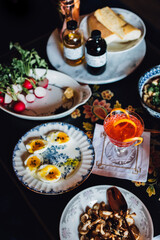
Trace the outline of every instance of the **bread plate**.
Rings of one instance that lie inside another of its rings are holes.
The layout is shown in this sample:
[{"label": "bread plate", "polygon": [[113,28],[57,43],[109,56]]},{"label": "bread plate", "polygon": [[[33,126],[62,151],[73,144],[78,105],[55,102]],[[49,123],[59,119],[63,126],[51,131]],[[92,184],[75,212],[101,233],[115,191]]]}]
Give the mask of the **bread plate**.
[{"label": "bread plate", "polygon": [[[123,16],[124,20],[129,23],[133,25],[135,27],[141,30],[141,37],[136,40],[125,42],[113,42],[109,43],[107,48],[108,52],[112,53],[116,53],[121,52],[128,51],[136,47],[142,42],[144,38],[146,33],[146,29],[145,25],[143,21],[139,16],[132,12],[128,10],[119,8],[112,8],[113,11],[118,14]],[[80,24],[80,29],[83,31],[85,40],[87,40],[89,37],[89,32],[87,20],[89,16],[90,15],[86,15],[82,20]]]}]

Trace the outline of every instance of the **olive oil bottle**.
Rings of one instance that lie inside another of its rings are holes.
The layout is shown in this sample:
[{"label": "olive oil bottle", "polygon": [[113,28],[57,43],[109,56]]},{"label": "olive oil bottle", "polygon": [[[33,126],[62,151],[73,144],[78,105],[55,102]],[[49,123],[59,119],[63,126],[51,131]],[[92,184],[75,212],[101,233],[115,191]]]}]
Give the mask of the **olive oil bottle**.
[{"label": "olive oil bottle", "polygon": [[64,31],[62,36],[63,44],[63,50],[64,58],[67,64],[74,66],[78,65],[82,63],[84,58],[84,47],[83,45],[84,41],[83,36],[83,32],[79,29],[77,25],[77,21],[73,20],[71,20],[67,22],[67,27]]}]

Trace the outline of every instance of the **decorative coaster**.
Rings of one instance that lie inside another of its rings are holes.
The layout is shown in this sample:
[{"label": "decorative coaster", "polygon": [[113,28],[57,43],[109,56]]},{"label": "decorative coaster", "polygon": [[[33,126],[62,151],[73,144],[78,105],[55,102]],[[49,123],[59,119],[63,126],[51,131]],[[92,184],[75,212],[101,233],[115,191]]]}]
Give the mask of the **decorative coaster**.
[{"label": "decorative coaster", "polygon": [[105,150],[109,142],[108,136],[104,133],[104,130],[103,125],[96,124],[94,132],[93,140],[93,144],[95,152],[95,163],[92,172],[94,174],[100,175],[108,177],[112,177],[126,179],[134,181],[145,182],[147,181],[149,163],[150,153],[150,133],[145,131],[142,135],[142,136],[144,140],[141,144],[137,146],[137,151],[135,156],[135,160],[127,164],[121,165],[116,164],[110,161],[109,157],[106,156]]}]

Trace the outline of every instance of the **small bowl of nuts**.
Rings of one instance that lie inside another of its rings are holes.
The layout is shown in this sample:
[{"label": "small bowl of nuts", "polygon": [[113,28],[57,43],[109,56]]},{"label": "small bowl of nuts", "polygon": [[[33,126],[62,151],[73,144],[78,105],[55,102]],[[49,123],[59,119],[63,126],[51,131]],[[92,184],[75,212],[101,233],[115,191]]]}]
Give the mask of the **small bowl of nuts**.
[{"label": "small bowl of nuts", "polygon": [[139,80],[138,85],[138,89],[141,100],[141,102],[143,106],[153,117],[160,118],[160,65],[156,65],[158,66],[153,67],[143,74]]}]

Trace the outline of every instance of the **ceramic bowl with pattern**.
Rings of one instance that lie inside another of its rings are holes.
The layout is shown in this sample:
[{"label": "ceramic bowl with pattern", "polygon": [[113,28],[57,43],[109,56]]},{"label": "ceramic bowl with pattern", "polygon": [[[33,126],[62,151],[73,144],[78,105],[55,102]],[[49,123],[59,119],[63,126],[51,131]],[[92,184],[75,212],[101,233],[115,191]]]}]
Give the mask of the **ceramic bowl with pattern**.
[{"label": "ceramic bowl with pattern", "polygon": [[[106,194],[107,189],[113,186],[105,185],[100,185],[98,186],[94,186],[86,189],[80,192],[69,201],[62,214],[60,221],[60,225],[59,229],[60,237],[61,240],[79,240],[78,230],[78,226],[80,222],[80,215],[85,211],[87,206],[92,207],[95,203],[103,201],[107,203]],[[152,240],[153,236],[153,225],[151,217],[146,207],[145,206],[138,197],[137,197],[132,193],[122,188],[118,187],[118,188],[121,192],[127,201],[128,207],[131,211],[136,213],[136,216],[134,216],[136,226],[139,228],[140,234],[140,239],[138,240]]]},{"label": "ceramic bowl with pattern", "polygon": [[148,81],[156,77],[159,77],[160,79],[160,65],[156,65],[158,66],[155,66],[144,73],[140,78],[138,84],[138,90],[142,105],[148,112],[150,115],[156,118],[160,118],[160,112],[157,111],[148,106],[143,100],[143,90],[146,83],[148,83]]}]

